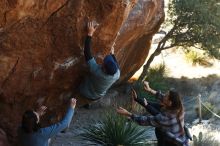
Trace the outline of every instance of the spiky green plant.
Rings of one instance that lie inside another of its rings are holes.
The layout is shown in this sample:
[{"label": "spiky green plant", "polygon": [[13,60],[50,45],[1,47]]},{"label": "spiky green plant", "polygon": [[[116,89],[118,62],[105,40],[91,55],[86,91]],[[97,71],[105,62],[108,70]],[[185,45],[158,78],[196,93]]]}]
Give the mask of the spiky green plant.
[{"label": "spiky green plant", "polygon": [[83,128],[83,134],[82,132],[81,137],[83,140],[90,141],[92,146],[93,145],[97,145],[98,144],[108,146],[116,146],[120,145],[127,146],[132,146],[143,145],[144,142],[146,138],[146,129],[128,121],[127,119],[112,112],[107,112],[103,119],[95,123]]},{"label": "spiky green plant", "polygon": [[211,67],[213,64],[209,61],[211,60],[206,59],[208,58],[208,56],[195,51],[189,50],[191,51],[186,51],[185,56],[188,62],[190,62],[194,65],[199,64],[197,65],[201,65],[207,67]]},{"label": "spiky green plant", "polygon": [[208,134],[209,133],[204,133],[200,132],[197,138],[194,134],[193,137],[193,146],[219,146],[220,144],[217,140],[213,138],[214,137]]}]

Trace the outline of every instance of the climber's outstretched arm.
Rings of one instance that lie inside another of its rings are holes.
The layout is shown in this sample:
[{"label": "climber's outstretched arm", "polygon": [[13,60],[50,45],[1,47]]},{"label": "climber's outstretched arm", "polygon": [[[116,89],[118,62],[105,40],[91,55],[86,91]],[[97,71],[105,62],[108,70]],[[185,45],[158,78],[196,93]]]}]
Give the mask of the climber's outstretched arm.
[{"label": "climber's outstretched arm", "polygon": [[93,58],[91,51],[91,40],[94,33],[96,29],[95,23],[93,22],[88,22],[87,29],[88,33],[86,38],[85,41],[84,54],[86,61],[87,62]]}]

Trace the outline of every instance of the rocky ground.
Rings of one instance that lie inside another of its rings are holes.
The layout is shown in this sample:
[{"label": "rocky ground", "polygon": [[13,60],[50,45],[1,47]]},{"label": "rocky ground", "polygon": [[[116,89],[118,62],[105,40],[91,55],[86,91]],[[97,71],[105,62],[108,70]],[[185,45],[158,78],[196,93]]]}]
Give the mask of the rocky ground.
[{"label": "rocky ground", "polygon": [[89,109],[81,108],[76,109],[76,114],[75,114],[72,122],[69,129],[68,129],[66,133],[61,133],[54,138],[51,143],[52,146],[80,146],[87,145],[90,143],[89,142],[81,140],[78,135],[81,133],[82,133],[82,128],[87,126],[90,124],[95,123],[95,121],[100,119],[100,118],[103,114],[105,110],[107,110],[111,108],[115,108],[115,104],[119,104],[124,102],[125,99],[127,102],[128,98],[125,95],[122,90],[118,91],[114,89],[112,89],[107,93],[106,98],[103,99],[95,103],[93,103]]},{"label": "rocky ground", "polygon": [[54,146],[80,146],[87,145],[88,143],[81,140],[78,136],[82,132],[81,128],[88,125],[89,124],[93,122],[91,121],[98,119],[100,115],[101,114],[103,109],[99,108],[97,109],[93,109],[89,110],[85,109],[77,109],[76,114],[75,114],[72,122],[69,128],[66,133],[61,133],[57,135],[54,139],[52,139],[51,145]]}]

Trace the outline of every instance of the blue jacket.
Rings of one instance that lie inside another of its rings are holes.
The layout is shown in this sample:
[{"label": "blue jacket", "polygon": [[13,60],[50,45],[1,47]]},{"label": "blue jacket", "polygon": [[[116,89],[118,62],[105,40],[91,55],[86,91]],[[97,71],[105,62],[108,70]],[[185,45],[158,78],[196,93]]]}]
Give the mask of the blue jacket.
[{"label": "blue jacket", "polygon": [[18,136],[21,143],[21,146],[48,146],[48,140],[52,137],[53,137],[60,132],[66,128],[70,123],[74,113],[74,109],[70,107],[69,107],[66,114],[63,119],[59,122],[50,126],[43,128],[41,128],[36,132],[29,134],[30,133],[25,133],[20,127],[18,131]]}]

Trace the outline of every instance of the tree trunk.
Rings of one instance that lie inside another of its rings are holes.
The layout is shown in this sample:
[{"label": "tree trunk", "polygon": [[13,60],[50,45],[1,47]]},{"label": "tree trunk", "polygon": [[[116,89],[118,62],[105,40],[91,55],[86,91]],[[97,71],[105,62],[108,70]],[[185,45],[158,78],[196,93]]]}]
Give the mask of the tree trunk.
[{"label": "tree trunk", "polygon": [[144,81],[146,76],[147,76],[149,67],[150,67],[150,65],[154,59],[156,55],[157,56],[160,55],[161,51],[164,50],[171,48],[175,46],[175,44],[172,44],[167,47],[165,47],[166,42],[168,41],[173,34],[173,33],[175,30],[177,26],[175,24],[173,27],[166,35],[158,44],[156,49],[151,55],[146,63],[143,67],[143,70],[139,78],[138,77],[138,82],[140,82]]},{"label": "tree trunk", "polygon": [[151,55],[146,63],[143,67],[143,70],[139,78],[138,77],[138,82],[140,82],[144,81],[145,78],[148,72],[148,70],[150,66],[150,65],[154,59],[155,57],[156,56],[160,54],[161,52],[161,50],[157,50],[152,54]]}]

